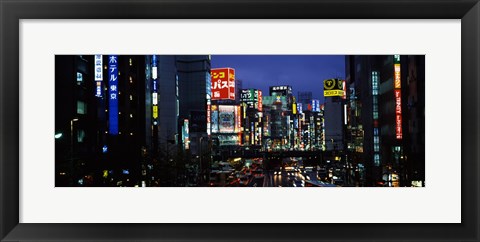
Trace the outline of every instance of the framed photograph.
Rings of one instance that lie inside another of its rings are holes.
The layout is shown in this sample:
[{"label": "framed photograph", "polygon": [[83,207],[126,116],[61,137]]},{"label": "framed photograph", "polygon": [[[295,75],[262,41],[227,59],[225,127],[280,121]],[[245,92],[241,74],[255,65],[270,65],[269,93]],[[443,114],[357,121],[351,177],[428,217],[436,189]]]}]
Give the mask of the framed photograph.
[{"label": "framed photograph", "polygon": [[478,241],[478,108],[480,8],[478,0],[405,2],[397,0],[313,1],[149,1],[0,1],[1,23],[0,188],[1,241],[50,240],[205,241],[209,240],[242,241],[279,240],[304,241]]}]

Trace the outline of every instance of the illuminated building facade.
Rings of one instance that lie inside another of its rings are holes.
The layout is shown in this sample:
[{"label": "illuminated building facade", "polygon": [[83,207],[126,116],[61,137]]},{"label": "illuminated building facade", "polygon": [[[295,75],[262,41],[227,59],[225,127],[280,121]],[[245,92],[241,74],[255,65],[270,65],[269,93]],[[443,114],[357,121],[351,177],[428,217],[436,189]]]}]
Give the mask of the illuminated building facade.
[{"label": "illuminated building facade", "polygon": [[[141,174],[140,164],[142,148],[146,145],[144,115],[145,117],[145,103],[138,100],[145,100],[145,90],[144,86],[145,74],[145,60],[143,56],[86,55],[82,56],[70,56],[56,55],[55,60],[56,69],[55,78],[56,121],[55,126],[56,133],[65,134],[56,143],[56,171],[57,177],[56,181],[58,186],[77,186],[97,184],[108,185],[123,185],[121,184],[109,184],[110,178],[115,177],[115,181],[121,182],[125,185],[134,180],[140,180]],[[68,181],[61,178],[61,174],[71,173],[73,178]],[[121,149],[128,144],[131,149]],[[134,177],[135,179],[123,179],[127,177]],[[70,157],[68,160],[62,157]]]},{"label": "illuminated building facade", "polygon": [[347,108],[347,117],[348,123],[346,135],[347,148],[352,159],[357,162],[360,168],[365,167],[366,172],[358,176],[370,186],[383,184],[389,186],[410,186],[413,181],[424,181],[424,138],[425,134],[424,117],[425,102],[424,98],[424,56],[389,55],[389,56],[346,56]]},{"label": "illuminated building facade", "polygon": [[[178,74],[179,114],[179,122],[183,122],[185,119],[189,119],[189,136],[191,153],[195,155],[199,154],[201,144],[204,151],[206,149],[211,128],[211,99],[212,95],[211,88],[211,64],[209,55],[177,55],[176,62]],[[180,129],[183,124],[180,124]]]}]

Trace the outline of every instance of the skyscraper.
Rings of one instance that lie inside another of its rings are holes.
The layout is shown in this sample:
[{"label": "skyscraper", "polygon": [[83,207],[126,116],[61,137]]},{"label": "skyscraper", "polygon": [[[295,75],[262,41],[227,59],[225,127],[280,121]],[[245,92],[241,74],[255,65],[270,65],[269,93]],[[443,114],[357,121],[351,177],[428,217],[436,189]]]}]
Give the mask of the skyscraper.
[{"label": "skyscraper", "polygon": [[[424,182],[424,147],[421,143],[424,139],[425,132],[424,127],[424,109],[425,105],[424,94],[424,56],[409,56],[392,55],[388,56],[346,56],[346,70],[348,98],[348,146],[352,156],[360,165],[364,165],[366,169],[366,178],[367,186],[377,185],[386,182],[388,186],[400,180],[399,185],[407,186],[411,185],[412,177]],[[398,173],[404,176],[398,178]]]}]

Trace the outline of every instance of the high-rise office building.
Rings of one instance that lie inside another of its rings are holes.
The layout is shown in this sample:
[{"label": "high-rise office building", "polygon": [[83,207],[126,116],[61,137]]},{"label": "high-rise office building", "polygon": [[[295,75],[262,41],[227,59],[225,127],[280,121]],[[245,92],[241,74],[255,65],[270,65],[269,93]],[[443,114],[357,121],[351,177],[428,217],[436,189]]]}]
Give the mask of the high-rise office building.
[{"label": "high-rise office building", "polygon": [[[424,182],[424,139],[425,135],[424,116],[425,101],[424,96],[424,56],[416,56],[391,55],[387,56],[346,56],[347,104],[348,108],[347,145],[352,158],[366,169],[366,185],[369,186],[382,184],[408,186],[414,181]],[[399,178],[398,173],[404,176]]]}]

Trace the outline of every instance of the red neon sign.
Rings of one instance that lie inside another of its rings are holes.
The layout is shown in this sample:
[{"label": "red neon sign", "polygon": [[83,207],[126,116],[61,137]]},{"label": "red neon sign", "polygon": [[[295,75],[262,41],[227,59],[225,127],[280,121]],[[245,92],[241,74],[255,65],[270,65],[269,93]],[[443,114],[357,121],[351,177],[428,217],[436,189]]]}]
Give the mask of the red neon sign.
[{"label": "red neon sign", "polygon": [[395,94],[395,115],[396,113],[395,125],[396,139],[402,139],[402,119],[401,100],[401,91],[400,89],[396,89],[394,90]]},{"label": "red neon sign", "polygon": [[230,68],[219,68],[215,69],[211,69],[211,85],[212,95],[211,99],[214,100],[228,99],[233,100],[235,99],[235,73],[234,69]]}]

